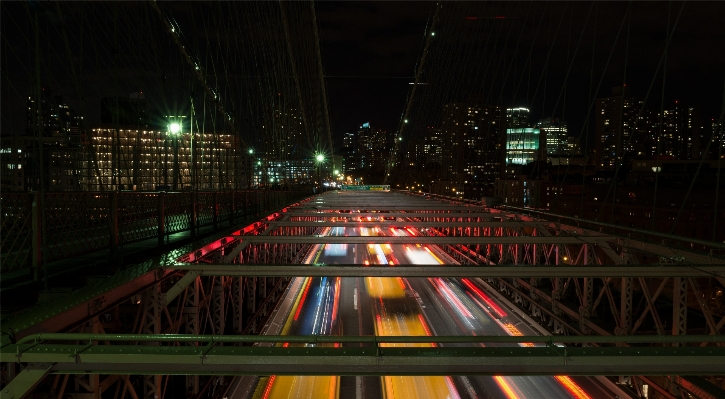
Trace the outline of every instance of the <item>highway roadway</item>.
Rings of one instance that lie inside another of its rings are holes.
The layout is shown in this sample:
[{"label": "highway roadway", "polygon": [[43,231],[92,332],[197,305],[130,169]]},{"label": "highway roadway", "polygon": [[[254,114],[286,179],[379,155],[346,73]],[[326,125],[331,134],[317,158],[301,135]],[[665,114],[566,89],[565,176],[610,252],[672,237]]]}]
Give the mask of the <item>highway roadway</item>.
[{"label": "highway roadway", "polygon": [[[516,315],[505,303],[489,292],[489,287],[479,279],[347,277],[299,277],[301,285],[280,334],[301,335],[452,335],[539,335],[539,331]],[[487,376],[359,377],[312,377],[274,376],[260,379],[251,397],[255,399],[297,398],[522,398],[616,398],[598,379],[586,377],[544,376],[491,377]],[[418,245],[386,244],[323,244],[316,247],[308,259],[311,263],[340,264],[411,264],[441,264],[452,263],[438,248]],[[335,227],[322,229],[321,234],[333,236],[405,236],[418,235],[414,229],[382,229],[364,227],[364,223],[355,223],[356,227]],[[393,346],[408,346],[412,344],[387,344]]]}]

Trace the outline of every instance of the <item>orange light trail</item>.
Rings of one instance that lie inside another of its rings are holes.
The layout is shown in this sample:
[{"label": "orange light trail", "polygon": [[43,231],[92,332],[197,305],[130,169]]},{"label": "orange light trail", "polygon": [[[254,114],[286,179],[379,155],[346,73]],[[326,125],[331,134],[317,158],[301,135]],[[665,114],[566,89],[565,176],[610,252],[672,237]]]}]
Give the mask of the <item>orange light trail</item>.
[{"label": "orange light trail", "polygon": [[519,399],[519,397],[518,396],[504,379],[503,377],[499,376],[495,376],[493,377],[496,382],[509,399]]},{"label": "orange light trail", "polygon": [[[513,325],[509,323],[504,323],[506,324],[502,324],[508,331],[512,336],[523,336],[523,334]],[[528,347],[533,347],[536,346],[532,343],[520,343],[521,346]]]},{"label": "orange light trail", "polygon": [[300,313],[303,306],[302,306],[305,300],[309,290],[309,288],[311,284],[311,278],[307,278],[305,285],[305,289],[303,293],[303,295],[299,303],[296,311],[294,317],[295,322],[298,318]]},{"label": "orange light trail", "polygon": [[335,320],[337,319],[338,309],[339,309],[340,287],[340,283],[341,277],[337,277],[335,283],[335,295],[333,304],[332,319]]},{"label": "orange light trail", "polygon": [[555,376],[556,380],[564,386],[566,390],[576,398],[579,399],[591,399],[591,397],[568,376]]},{"label": "orange light trail", "polygon": [[[418,313],[418,318],[427,336],[431,336],[432,335],[430,330],[427,325],[422,315],[423,314]],[[433,347],[437,347],[437,344],[435,343],[431,343],[432,348]]]}]

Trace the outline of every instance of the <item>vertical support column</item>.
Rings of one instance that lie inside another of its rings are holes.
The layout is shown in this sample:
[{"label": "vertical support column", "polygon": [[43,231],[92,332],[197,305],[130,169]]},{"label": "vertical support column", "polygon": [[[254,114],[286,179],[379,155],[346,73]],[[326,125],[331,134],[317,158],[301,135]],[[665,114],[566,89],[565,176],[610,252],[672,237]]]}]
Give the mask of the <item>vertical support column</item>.
[{"label": "vertical support column", "polygon": [[[687,278],[675,277],[673,287],[673,312],[672,335],[686,335],[687,323]],[[673,346],[678,346],[678,344],[673,344]]]},{"label": "vertical support column", "polygon": [[158,233],[158,246],[162,247],[164,246],[165,226],[165,192],[159,192],[158,195],[157,223]]},{"label": "vertical support column", "polygon": [[[270,278],[266,277],[261,277],[257,280],[259,285],[257,291],[257,292],[259,296],[259,304],[264,303],[265,300],[269,294],[269,290],[272,286],[268,285],[268,282]],[[266,313],[263,313],[264,316],[266,316]],[[266,311],[266,307],[265,305],[265,309]]]},{"label": "vertical support column", "polygon": [[225,297],[224,284],[227,277],[221,276],[216,277],[212,291],[213,299],[213,311],[214,333],[220,335],[224,335],[225,325],[225,318],[226,314],[225,307]]},{"label": "vertical support column", "polygon": [[[257,307],[256,304],[256,287],[257,277],[247,277],[246,282],[244,300],[246,304],[246,309],[248,317],[252,317],[256,312]],[[246,322],[249,324],[252,324],[252,330],[248,332],[254,334],[256,330],[255,320],[250,319]]]},{"label": "vertical support column", "polygon": [[31,206],[32,218],[31,222],[32,222],[31,230],[32,238],[31,242],[32,248],[32,264],[34,280],[39,280],[41,275],[41,267],[43,262],[42,239],[42,197],[40,192],[35,192],[33,195],[33,201]]},{"label": "vertical support column", "polygon": [[233,328],[235,333],[240,334],[242,333],[244,325],[243,318],[243,308],[244,300],[243,289],[244,277],[233,277],[232,286],[232,295],[233,317]]},{"label": "vertical support column", "polygon": [[559,315],[560,311],[557,305],[557,303],[561,301],[562,297],[562,293],[563,283],[562,278],[554,278],[552,283],[553,283],[551,310],[555,315]]},{"label": "vertical support column", "polygon": [[[157,283],[145,292],[143,304],[142,329],[142,334],[160,334],[161,330],[161,299],[160,284]],[[161,385],[162,375],[150,375],[143,378],[143,399],[161,399]],[[159,345],[159,342],[149,342],[148,345]]]},{"label": "vertical support column", "polygon": [[581,296],[580,300],[581,302],[579,309],[579,329],[585,334],[589,332],[586,321],[591,317],[593,283],[593,279],[589,278],[584,278],[582,282],[581,291]]},{"label": "vertical support column", "polygon": [[620,299],[620,310],[619,317],[620,315],[619,326],[615,330],[615,335],[629,335],[632,329],[633,295],[633,283],[631,278],[621,278]]},{"label": "vertical support column", "polygon": [[[200,277],[198,277],[188,286],[184,306],[184,330],[186,334],[195,335],[200,335],[199,308],[199,297]],[[199,375],[188,375],[185,377],[186,383],[186,392],[188,398],[196,397],[199,391]],[[196,346],[197,342],[187,342],[186,345]]]}]

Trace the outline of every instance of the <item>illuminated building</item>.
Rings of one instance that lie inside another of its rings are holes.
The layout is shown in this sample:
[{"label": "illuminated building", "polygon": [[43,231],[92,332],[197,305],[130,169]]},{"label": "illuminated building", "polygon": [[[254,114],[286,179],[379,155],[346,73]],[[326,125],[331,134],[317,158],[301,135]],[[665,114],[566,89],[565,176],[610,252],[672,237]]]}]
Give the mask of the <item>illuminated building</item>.
[{"label": "illuminated building", "polygon": [[356,168],[365,168],[384,169],[389,156],[389,149],[387,143],[387,132],[384,130],[372,128],[369,121],[361,125],[357,133],[357,142],[355,143],[354,160]]},{"label": "illuminated building", "polygon": [[568,132],[566,122],[560,120],[552,117],[547,117],[539,121],[536,125],[545,141],[545,151],[547,155],[569,155],[568,138]]},{"label": "illuminated building", "polygon": [[528,108],[519,107],[517,108],[508,108],[506,111],[506,128],[523,128],[530,127],[528,121],[530,112]]},{"label": "illuminated building", "polygon": [[467,185],[477,192],[471,196],[488,195],[493,192],[494,181],[502,169],[505,149],[505,132],[504,128],[505,116],[502,107],[461,102],[444,105],[441,132],[442,164],[445,174],[444,178],[451,190],[456,189],[457,195],[465,196],[468,189],[460,190]]},{"label": "illuminated building", "polygon": [[[189,133],[180,133],[176,139],[171,133],[162,131],[129,129],[115,129],[104,127],[89,130],[87,138],[88,142],[84,147],[79,176],[81,189],[91,191],[125,190],[153,190],[159,187],[171,187],[174,177],[174,143],[178,149],[178,165],[179,173],[178,190],[191,186],[191,137]],[[246,186],[242,168],[241,151],[237,137],[227,134],[195,134],[194,144],[196,188],[205,189],[240,188]]]},{"label": "illuminated building", "polygon": [[510,164],[525,165],[538,159],[537,155],[539,150],[540,130],[537,128],[510,128],[506,130],[507,141],[506,139],[506,165]]},{"label": "illuminated building", "polygon": [[705,148],[701,143],[702,139],[699,117],[697,110],[691,107],[681,105],[677,100],[665,107],[661,116],[657,111],[657,117],[653,118],[655,123],[653,129],[655,136],[660,138],[658,154],[656,139],[654,141],[652,155],[658,155],[670,156],[680,160],[685,160],[692,159],[699,160]]},{"label": "illuminated building", "polygon": [[622,162],[625,153],[634,153],[636,147],[640,147],[638,151],[646,155],[652,147],[652,132],[646,112],[637,117],[643,106],[643,101],[629,97],[629,88],[625,86],[612,88],[612,97],[600,98],[596,100],[595,117],[595,165],[598,170],[614,170],[618,164]]},{"label": "illuminated building", "polygon": [[1,140],[0,149],[1,166],[2,168],[0,190],[7,191],[38,191],[42,189],[52,191],[73,191],[79,189],[77,172],[80,154],[81,126],[84,119],[65,103],[62,97],[47,87],[42,86],[38,102],[34,96],[28,97],[26,108],[27,125],[24,135],[4,134]]}]

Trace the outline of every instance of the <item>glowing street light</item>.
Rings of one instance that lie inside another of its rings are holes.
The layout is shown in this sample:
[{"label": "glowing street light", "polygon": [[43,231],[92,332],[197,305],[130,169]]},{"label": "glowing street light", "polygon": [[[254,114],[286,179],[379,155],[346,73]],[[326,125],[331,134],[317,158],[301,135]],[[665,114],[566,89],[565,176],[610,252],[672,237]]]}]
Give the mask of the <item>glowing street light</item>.
[{"label": "glowing street light", "polygon": [[316,154],[315,158],[317,162],[317,178],[319,186],[320,192],[322,191],[321,167],[325,160],[325,156],[322,154]]},{"label": "glowing street light", "polygon": [[248,153],[251,154],[249,155],[254,154],[254,149],[250,148],[249,147]]},{"label": "glowing street light", "polygon": [[180,124],[178,123],[172,123],[169,125],[169,129],[172,134],[177,134],[180,132],[181,128]]}]

